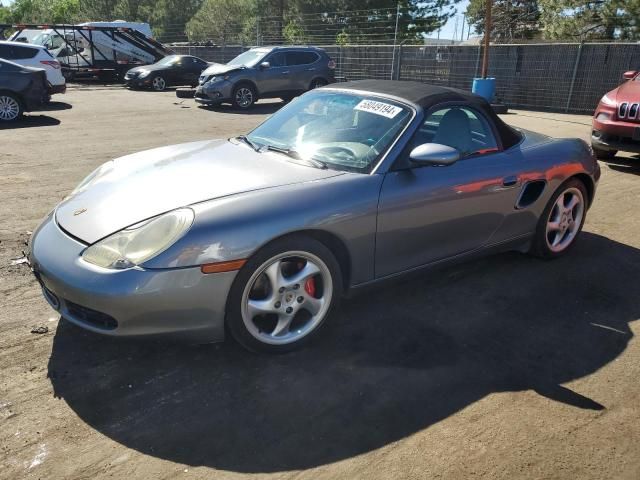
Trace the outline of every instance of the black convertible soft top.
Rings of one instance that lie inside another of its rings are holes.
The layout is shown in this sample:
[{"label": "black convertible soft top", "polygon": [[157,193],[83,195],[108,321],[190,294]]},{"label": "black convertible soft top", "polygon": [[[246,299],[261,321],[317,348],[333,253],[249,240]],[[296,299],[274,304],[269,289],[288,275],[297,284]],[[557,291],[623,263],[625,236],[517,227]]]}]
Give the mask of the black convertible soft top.
[{"label": "black convertible soft top", "polygon": [[468,104],[474,108],[483,112],[494,124],[499,133],[504,150],[521,141],[521,135],[515,130],[502,121],[495,113],[490,104],[483,97],[458,89],[411,81],[387,80],[360,80],[331,85],[330,88],[336,88],[388,95],[400,98],[417,105],[426,110],[438,104],[448,102],[459,102]]}]

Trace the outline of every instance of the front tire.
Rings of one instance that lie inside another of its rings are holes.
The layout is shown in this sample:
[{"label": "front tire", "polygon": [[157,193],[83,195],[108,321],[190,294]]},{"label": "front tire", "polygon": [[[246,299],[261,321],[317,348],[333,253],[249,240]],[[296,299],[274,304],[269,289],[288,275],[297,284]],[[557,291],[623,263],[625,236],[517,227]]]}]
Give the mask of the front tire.
[{"label": "front tire", "polygon": [[271,353],[284,353],[298,348],[315,335],[330,315],[342,292],[342,278],[339,265],[331,251],[321,242],[307,236],[293,236],[273,242],[262,249],[247,261],[235,279],[227,301],[227,325],[233,337],[244,347],[254,352]]},{"label": "front tire", "polygon": [[253,106],[257,99],[257,93],[255,89],[252,85],[246,84],[240,84],[233,89],[232,96],[232,103],[235,108],[242,110],[246,110]]},{"label": "front tire", "polygon": [[550,259],[557,258],[567,253],[574,245],[582,229],[586,216],[588,194],[584,184],[580,180],[573,178],[568,180],[560,186],[551,198],[538,222],[531,253],[541,258]]},{"label": "front tire", "polygon": [[157,75],[159,76],[156,76],[152,79],[151,86],[154,91],[164,91],[167,85],[166,81],[161,75]]},{"label": "front tire", "polygon": [[22,104],[19,98],[11,93],[7,92],[0,92],[0,122],[4,123],[5,122],[15,121],[21,117],[23,113],[23,109]]}]

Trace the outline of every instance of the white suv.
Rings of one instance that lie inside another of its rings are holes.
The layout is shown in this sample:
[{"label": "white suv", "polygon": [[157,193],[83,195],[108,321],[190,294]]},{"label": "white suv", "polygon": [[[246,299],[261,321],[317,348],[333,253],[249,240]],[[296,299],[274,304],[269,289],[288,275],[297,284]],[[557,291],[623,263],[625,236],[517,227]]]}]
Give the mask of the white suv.
[{"label": "white suv", "polygon": [[64,76],[62,74],[60,63],[54,59],[45,47],[37,45],[6,41],[0,41],[0,58],[11,61],[24,66],[40,68],[45,70],[48,83],[49,83],[49,94],[65,93],[66,89],[66,84]]}]

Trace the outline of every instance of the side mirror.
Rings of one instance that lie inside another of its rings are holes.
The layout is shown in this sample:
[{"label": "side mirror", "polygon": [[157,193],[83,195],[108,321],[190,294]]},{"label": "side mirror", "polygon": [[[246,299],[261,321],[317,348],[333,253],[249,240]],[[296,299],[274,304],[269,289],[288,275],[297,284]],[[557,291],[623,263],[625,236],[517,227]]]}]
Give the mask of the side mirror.
[{"label": "side mirror", "polygon": [[261,63],[260,64],[260,69],[266,69],[270,68],[270,63],[266,61]]},{"label": "side mirror", "polygon": [[638,72],[636,71],[626,71],[625,73],[624,71],[623,77],[625,80],[629,80],[634,78]]},{"label": "side mirror", "polygon": [[447,166],[453,164],[461,158],[461,153],[455,148],[445,145],[433,143],[427,143],[418,146],[413,149],[410,154],[410,159],[414,164],[421,165]]}]

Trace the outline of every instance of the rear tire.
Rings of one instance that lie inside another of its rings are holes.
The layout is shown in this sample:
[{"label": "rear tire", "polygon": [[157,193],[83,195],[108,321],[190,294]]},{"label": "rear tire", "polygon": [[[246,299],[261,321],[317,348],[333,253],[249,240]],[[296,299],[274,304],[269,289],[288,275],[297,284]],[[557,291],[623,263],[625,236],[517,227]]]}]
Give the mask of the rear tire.
[{"label": "rear tire", "polygon": [[317,333],[337,304],[343,288],[340,268],[333,254],[324,244],[310,237],[298,235],[278,240],[264,247],[248,260],[235,278],[227,300],[226,324],[233,337],[248,350],[265,353],[283,353],[299,348]]},{"label": "rear tire", "polygon": [[595,155],[597,159],[606,160],[610,160],[614,158],[616,156],[617,152],[616,150],[603,150],[592,146]]},{"label": "rear tire", "polygon": [[8,92],[0,92],[0,123],[6,123],[17,120],[22,116],[24,109],[20,100],[16,95]]},{"label": "rear tire", "polygon": [[566,254],[575,244],[582,230],[586,216],[588,197],[587,190],[583,182],[575,178],[571,178],[562,184],[552,196],[539,219],[530,253],[535,256],[545,259],[554,259]]}]

